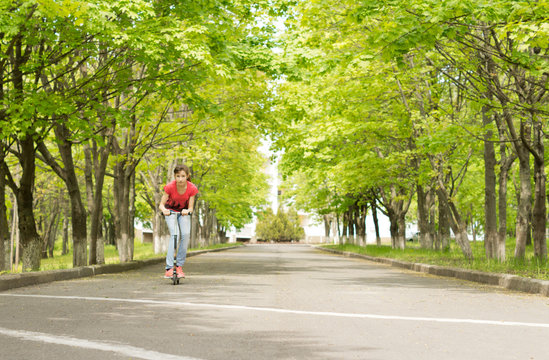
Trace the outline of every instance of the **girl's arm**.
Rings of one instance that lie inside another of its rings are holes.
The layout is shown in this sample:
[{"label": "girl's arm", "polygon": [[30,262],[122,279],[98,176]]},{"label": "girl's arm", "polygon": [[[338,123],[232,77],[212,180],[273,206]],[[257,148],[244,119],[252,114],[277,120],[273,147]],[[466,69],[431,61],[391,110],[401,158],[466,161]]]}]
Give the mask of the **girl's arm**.
[{"label": "girl's arm", "polygon": [[191,196],[189,199],[188,205],[188,209],[181,210],[183,215],[188,215],[194,211],[194,208],[195,196]]},{"label": "girl's arm", "polygon": [[165,204],[169,197],[169,196],[165,191],[160,202],[159,209],[162,211],[163,215],[168,216],[170,215],[170,212],[167,208],[166,210]]}]

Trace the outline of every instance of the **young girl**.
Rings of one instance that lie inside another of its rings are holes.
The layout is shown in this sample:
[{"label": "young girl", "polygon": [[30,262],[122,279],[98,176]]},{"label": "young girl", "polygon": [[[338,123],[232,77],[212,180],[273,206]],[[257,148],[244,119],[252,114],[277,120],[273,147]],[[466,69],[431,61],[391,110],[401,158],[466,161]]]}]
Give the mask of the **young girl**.
[{"label": "young girl", "polygon": [[[178,278],[185,278],[182,268],[186,258],[187,249],[190,237],[191,220],[191,216],[194,206],[195,197],[198,192],[197,186],[190,182],[190,169],[185,165],[177,165],[174,170],[174,180],[164,187],[164,193],[160,202],[159,208],[165,217],[170,233],[170,241],[167,252],[165,278],[172,278],[174,269],[174,236],[177,236],[179,245],[177,254],[175,270]],[[175,216],[177,221],[174,221],[173,216]]]}]

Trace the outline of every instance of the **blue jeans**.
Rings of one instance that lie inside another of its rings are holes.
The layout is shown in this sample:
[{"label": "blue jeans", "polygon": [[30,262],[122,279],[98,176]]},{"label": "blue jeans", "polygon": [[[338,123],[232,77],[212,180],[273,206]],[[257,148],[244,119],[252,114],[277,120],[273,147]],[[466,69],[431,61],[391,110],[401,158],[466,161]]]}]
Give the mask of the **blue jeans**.
[{"label": "blue jeans", "polygon": [[183,266],[186,258],[187,248],[190,240],[191,216],[187,215],[182,215],[176,212],[172,212],[170,216],[164,216],[170,233],[170,239],[167,251],[166,262],[166,269],[171,269],[174,265],[174,237],[177,236],[178,245],[178,249],[176,261],[176,266]]}]

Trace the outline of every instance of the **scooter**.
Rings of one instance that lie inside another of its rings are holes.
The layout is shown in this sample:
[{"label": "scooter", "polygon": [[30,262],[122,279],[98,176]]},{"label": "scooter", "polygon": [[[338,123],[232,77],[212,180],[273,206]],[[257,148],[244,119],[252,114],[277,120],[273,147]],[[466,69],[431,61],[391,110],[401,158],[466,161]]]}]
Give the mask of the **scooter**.
[{"label": "scooter", "polygon": [[[176,272],[177,258],[178,247],[177,240],[178,237],[177,234],[172,236],[173,237],[174,247],[174,253],[173,270],[172,279],[173,285],[179,284],[180,278],[179,279]],[[171,212],[169,216],[174,219],[174,228],[179,230],[178,221],[178,215],[180,215],[176,212],[172,211]]]},{"label": "scooter", "polygon": [[[173,236],[174,244],[174,267],[173,265],[174,270],[175,270],[177,257],[177,235],[175,235]],[[174,271],[173,270],[172,279],[173,285],[179,284],[179,280],[180,280],[177,275],[176,271]],[[176,219],[177,222],[177,216],[174,216]]]}]

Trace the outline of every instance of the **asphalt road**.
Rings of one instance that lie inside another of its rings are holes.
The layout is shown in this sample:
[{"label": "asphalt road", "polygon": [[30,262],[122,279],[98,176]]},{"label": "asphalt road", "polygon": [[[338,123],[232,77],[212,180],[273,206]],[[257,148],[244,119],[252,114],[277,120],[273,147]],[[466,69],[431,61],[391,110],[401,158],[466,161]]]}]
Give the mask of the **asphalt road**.
[{"label": "asphalt road", "polygon": [[515,293],[491,287],[409,272],[366,261],[327,254],[304,245],[253,245],[237,249],[191,257],[185,266],[187,277],[178,287],[163,277],[161,264],[123,273],[52,283],[0,292],[0,359],[11,359],[323,359],[549,359],[549,298]]}]

